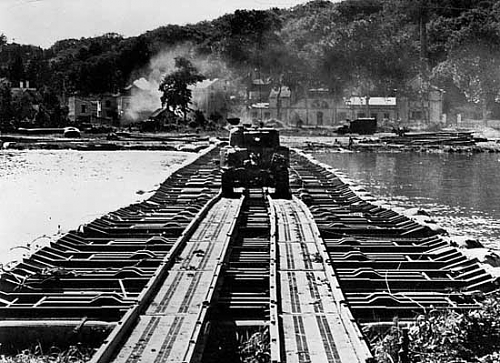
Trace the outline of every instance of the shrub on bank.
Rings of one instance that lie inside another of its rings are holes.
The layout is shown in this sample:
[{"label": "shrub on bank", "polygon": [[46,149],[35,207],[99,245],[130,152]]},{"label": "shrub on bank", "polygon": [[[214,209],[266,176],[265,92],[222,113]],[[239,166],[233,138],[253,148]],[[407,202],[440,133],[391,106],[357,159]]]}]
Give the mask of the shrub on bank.
[{"label": "shrub on bank", "polygon": [[459,312],[452,310],[432,310],[420,315],[408,326],[403,327],[395,318],[394,325],[387,334],[377,341],[373,346],[377,363],[407,362],[418,363],[442,363],[475,362],[487,363],[500,362],[500,293],[496,293],[484,299],[482,309]]},{"label": "shrub on bank", "polygon": [[15,355],[0,355],[0,363],[82,363],[90,361],[91,358],[95,351],[94,349],[83,346],[79,344],[78,345],[70,346],[67,350],[62,350],[56,347],[52,347],[45,352],[39,344],[31,349],[27,349]]}]

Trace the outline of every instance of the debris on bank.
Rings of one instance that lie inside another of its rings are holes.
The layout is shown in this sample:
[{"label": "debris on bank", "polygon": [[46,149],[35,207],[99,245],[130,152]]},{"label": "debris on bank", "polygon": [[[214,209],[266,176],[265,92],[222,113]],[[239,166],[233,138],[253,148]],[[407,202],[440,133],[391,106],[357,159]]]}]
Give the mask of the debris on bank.
[{"label": "debris on bank", "polygon": [[294,146],[308,151],[319,152],[330,152],[339,153],[368,151],[371,152],[416,152],[439,153],[476,153],[489,152],[493,153],[500,152],[500,139],[489,139],[479,134],[479,135],[471,131],[438,131],[436,132],[410,132],[398,135],[388,134],[379,134],[368,136],[362,136],[354,134],[345,136],[333,137],[308,137],[301,140],[301,136],[290,137],[290,144]]},{"label": "debris on bank", "polygon": [[65,149],[83,151],[108,151],[123,150],[174,151],[197,152],[206,148],[214,141],[207,137],[195,136],[182,136],[132,135],[126,135],[110,134],[104,137],[74,138],[65,138],[54,136],[36,137],[12,135],[0,135],[0,149],[9,150],[58,150]]}]

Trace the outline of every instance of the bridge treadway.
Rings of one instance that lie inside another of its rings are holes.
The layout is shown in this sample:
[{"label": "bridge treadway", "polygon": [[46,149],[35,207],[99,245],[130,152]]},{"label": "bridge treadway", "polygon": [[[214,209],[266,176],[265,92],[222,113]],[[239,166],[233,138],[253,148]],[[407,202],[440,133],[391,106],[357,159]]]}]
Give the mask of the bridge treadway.
[{"label": "bridge treadway", "polygon": [[302,202],[295,200],[273,200],[277,223],[277,240],[279,260],[278,276],[280,289],[281,315],[283,326],[283,337],[286,362],[364,362],[371,354],[346,305],[333,270],[325,261],[326,250],[314,221],[308,213]]},{"label": "bridge treadway", "polygon": [[140,318],[137,325],[113,362],[117,363],[128,362],[189,362],[195,351],[197,337],[201,331],[204,318],[210,303],[227,249],[242,203],[240,199],[222,199],[216,203],[188,241],[172,267],[166,280],[146,311]]}]

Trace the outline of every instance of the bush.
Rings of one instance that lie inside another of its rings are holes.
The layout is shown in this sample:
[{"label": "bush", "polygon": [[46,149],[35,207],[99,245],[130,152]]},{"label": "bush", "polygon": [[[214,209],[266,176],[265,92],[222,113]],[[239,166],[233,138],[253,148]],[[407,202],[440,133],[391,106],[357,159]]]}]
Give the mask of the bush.
[{"label": "bush", "polygon": [[91,358],[95,351],[92,349],[79,344],[77,345],[68,347],[66,350],[62,350],[56,347],[51,347],[48,352],[44,352],[42,348],[38,345],[31,349],[27,349],[14,356],[0,355],[0,363],[82,363],[90,361]]},{"label": "bush", "polygon": [[[382,363],[404,362],[427,363],[477,362],[490,363],[500,361],[500,295],[498,293],[487,298],[483,302],[483,308],[464,312],[458,312],[454,310],[434,310],[418,316],[409,326],[403,327],[396,319],[393,326],[387,334],[373,345],[377,362]],[[405,345],[409,346],[406,350]]]}]

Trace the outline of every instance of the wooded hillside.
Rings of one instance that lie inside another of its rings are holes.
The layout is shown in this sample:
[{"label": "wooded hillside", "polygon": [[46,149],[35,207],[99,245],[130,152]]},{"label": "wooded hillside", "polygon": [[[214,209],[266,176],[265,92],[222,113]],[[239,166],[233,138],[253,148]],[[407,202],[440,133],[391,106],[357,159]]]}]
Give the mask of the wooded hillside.
[{"label": "wooded hillside", "polygon": [[319,86],[331,88],[340,97],[347,94],[387,96],[406,92],[408,82],[418,75],[446,91],[449,109],[479,104],[486,115],[497,114],[500,86],[500,3],[494,0],[345,0],[339,3],[317,0],[288,9],[271,9],[267,11],[240,10],[217,19],[184,26],[167,25],[135,37],[125,38],[118,34],[110,33],[98,37],[60,40],[48,49],[25,45],[7,43],[5,37],[0,38],[0,78],[5,77],[15,84],[22,80],[30,80],[30,84],[38,88],[44,87],[57,92],[88,94],[116,92],[141,75],[142,71],[156,55],[179,46],[186,48],[190,56],[211,64],[225,64],[207,68],[207,77],[228,77],[243,80],[257,75],[299,90],[304,87]]}]

